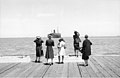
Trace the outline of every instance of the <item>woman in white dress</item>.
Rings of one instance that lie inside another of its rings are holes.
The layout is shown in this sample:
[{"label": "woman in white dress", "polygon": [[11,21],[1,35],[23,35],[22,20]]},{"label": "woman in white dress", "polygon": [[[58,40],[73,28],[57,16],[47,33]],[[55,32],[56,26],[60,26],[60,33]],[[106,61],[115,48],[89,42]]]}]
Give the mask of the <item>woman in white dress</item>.
[{"label": "woman in white dress", "polygon": [[[64,63],[63,60],[64,61],[65,49],[66,49],[65,42],[63,38],[61,38],[60,40],[59,38],[58,49],[58,57],[59,63],[58,61],[59,65],[61,63],[63,64]],[[60,59],[62,57],[62,63],[61,61],[60,63]]]}]

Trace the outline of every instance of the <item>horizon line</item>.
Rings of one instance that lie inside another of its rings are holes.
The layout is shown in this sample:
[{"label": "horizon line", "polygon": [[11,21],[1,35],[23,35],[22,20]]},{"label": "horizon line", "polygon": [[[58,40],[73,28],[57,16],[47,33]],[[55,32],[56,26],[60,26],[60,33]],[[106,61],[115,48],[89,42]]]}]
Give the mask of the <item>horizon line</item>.
[{"label": "horizon line", "polygon": [[[23,37],[17,36],[19,37],[0,37],[1,38],[35,38],[37,36],[21,36]],[[111,36],[107,35],[105,36],[88,36],[91,37],[120,37],[120,35],[113,35]],[[65,37],[73,37],[71,36],[62,36]],[[47,38],[45,36],[41,36],[43,38]],[[81,36],[79,37],[83,37],[85,36]],[[62,38],[62,37],[61,36],[61,38]]]}]

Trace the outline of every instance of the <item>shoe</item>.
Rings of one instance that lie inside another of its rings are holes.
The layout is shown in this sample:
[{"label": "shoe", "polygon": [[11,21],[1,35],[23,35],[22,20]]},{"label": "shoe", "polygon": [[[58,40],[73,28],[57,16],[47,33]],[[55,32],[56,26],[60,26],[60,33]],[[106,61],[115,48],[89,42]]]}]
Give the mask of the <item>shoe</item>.
[{"label": "shoe", "polygon": [[84,64],[84,66],[88,66],[88,64]]},{"label": "shoe", "polygon": [[39,64],[41,61],[38,61]]},{"label": "shoe", "polygon": [[54,64],[52,63],[51,63],[52,65]]},{"label": "shoe", "polygon": [[64,64],[64,62],[61,62],[61,64]]},{"label": "shoe", "polygon": [[57,63],[60,64],[60,62]]},{"label": "shoe", "polygon": [[35,60],[35,64],[37,61],[38,60]]},{"label": "shoe", "polygon": [[53,63],[49,64],[52,65],[53,65]]}]

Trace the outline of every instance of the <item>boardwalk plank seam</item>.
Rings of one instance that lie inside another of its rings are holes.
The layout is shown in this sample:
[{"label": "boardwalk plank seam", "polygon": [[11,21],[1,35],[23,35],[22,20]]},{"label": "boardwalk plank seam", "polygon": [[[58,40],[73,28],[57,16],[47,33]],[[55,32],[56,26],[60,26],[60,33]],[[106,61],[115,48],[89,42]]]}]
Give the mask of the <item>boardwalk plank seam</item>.
[{"label": "boardwalk plank seam", "polygon": [[[107,71],[112,77],[117,77],[119,76],[115,74],[109,67],[105,65],[105,67],[104,67]],[[104,61],[101,59],[100,58],[101,62],[103,62],[104,64],[108,64],[105,62],[105,58]]]},{"label": "boardwalk plank seam", "polygon": [[98,60],[95,56],[94,59],[95,61],[96,59],[96,61],[99,65],[102,71],[103,69],[103,72],[102,72],[106,78],[107,75],[107,77],[111,77],[112,76],[108,73],[109,72],[104,69],[105,65],[104,64],[100,62],[100,57]]},{"label": "boardwalk plank seam", "polygon": [[[119,73],[120,75],[120,73],[117,72],[115,68],[114,70],[114,66],[113,68],[112,66],[107,60],[106,63],[110,70],[114,72],[118,77],[120,77]],[[106,59],[100,58],[104,60]]]},{"label": "boardwalk plank seam", "polygon": [[49,70],[50,66],[49,64],[49,66],[43,73],[42,78],[44,78],[45,75],[48,70]]},{"label": "boardwalk plank seam", "polygon": [[97,65],[98,65],[97,62],[95,64],[95,60],[92,58],[91,62],[93,63],[97,70],[96,74],[97,74],[98,77],[104,77],[103,73],[101,72]]},{"label": "boardwalk plank seam", "polygon": [[79,68],[79,64],[77,62],[77,66],[79,71],[80,77],[82,77],[81,69]]},{"label": "boardwalk plank seam", "polygon": [[17,63],[17,64],[11,66],[1,72],[0,73],[1,74],[5,72],[6,72],[6,71],[11,69],[21,63]]},{"label": "boardwalk plank seam", "polygon": [[[102,57],[107,60],[116,66],[116,67],[120,68],[120,66],[116,64],[116,62],[111,57],[109,57],[110,59],[107,59],[107,57]],[[111,60],[110,60],[111,59]]]}]

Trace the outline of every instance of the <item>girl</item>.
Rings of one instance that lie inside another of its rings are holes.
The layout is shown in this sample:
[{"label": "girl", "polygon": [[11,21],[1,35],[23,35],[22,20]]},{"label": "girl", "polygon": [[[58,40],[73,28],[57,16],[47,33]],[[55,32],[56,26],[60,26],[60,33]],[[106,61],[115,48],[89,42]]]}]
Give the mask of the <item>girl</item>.
[{"label": "girl", "polygon": [[[59,38],[58,49],[58,56],[59,64],[62,63],[63,65],[64,61],[65,49],[66,49],[65,42],[63,38],[61,38],[60,40]],[[62,62],[60,62],[60,58],[62,57]]]}]

